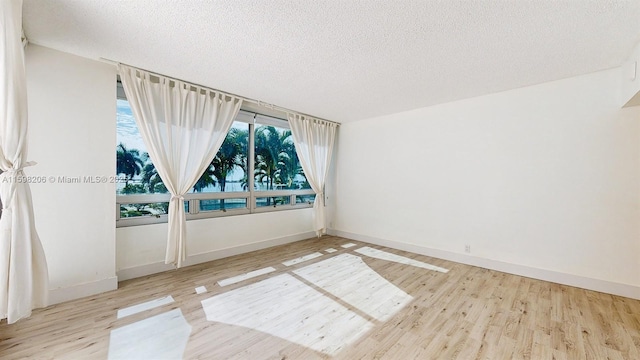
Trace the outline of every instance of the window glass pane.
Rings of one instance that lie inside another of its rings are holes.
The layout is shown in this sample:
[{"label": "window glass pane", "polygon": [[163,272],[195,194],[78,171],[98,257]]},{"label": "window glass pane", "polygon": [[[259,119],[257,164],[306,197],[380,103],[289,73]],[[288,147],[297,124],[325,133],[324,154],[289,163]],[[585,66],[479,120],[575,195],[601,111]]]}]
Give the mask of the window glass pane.
[{"label": "window glass pane", "polygon": [[147,152],[136,124],[128,101],[124,100],[118,99],[116,116],[117,124],[117,143],[116,147],[117,163],[117,175],[124,180],[117,183],[116,188],[117,194],[125,195],[134,194],[157,193],[167,193],[167,189],[165,188],[148,156]]},{"label": "window glass pane", "polygon": [[315,199],[316,194],[312,194],[308,195],[297,195],[296,198],[296,203],[299,204],[305,203],[309,204],[313,204]]},{"label": "window glass pane", "polygon": [[247,186],[247,169],[249,124],[241,122],[234,122],[231,128],[219,150],[211,164],[203,174],[190,192],[237,192],[248,191]]},{"label": "window glass pane", "polygon": [[[248,112],[240,112],[214,159],[189,193],[211,193],[310,189],[296,153],[292,135],[286,121]],[[119,94],[117,100],[117,135],[116,150],[118,182],[116,187],[117,195],[150,194],[166,194],[168,191],[150,158],[135,121],[129,102]],[[120,205],[120,218],[159,217],[166,214],[168,210],[168,202],[146,203],[144,196],[141,203]],[[251,205],[247,197],[223,199],[208,199],[198,200],[198,209],[191,209],[194,213],[224,211],[234,209],[244,209],[248,211]],[[295,204],[312,204],[316,195],[276,196],[265,196],[258,193],[259,197],[255,198],[256,206],[263,208]],[[249,158],[249,150],[248,145],[253,140],[255,155],[253,159]],[[254,188],[248,190],[249,176],[253,176]],[[184,201],[185,212],[189,213],[189,201]],[[253,166],[253,173],[249,170]]]},{"label": "window glass pane", "polygon": [[120,218],[128,218],[146,216],[159,216],[168,213],[168,202],[161,202],[159,203],[154,203],[132,204],[120,204]]},{"label": "window glass pane", "polygon": [[[128,100],[117,99],[117,143],[116,147],[117,161],[117,174],[124,180],[117,184],[116,190],[119,195],[162,193],[168,192],[149,157],[148,153],[134,119]],[[240,122],[234,122],[215,158],[202,176],[189,192],[218,192],[247,191],[247,176],[248,140],[249,124]]]},{"label": "window glass pane", "polygon": [[233,198],[234,199],[216,199],[200,200],[200,212],[211,211],[216,211],[236,209],[247,209],[247,198],[241,198],[237,199]]},{"label": "window glass pane", "polygon": [[290,196],[282,196],[280,197],[260,197],[256,198],[256,207],[269,207],[269,206],[273,207],[290,204]]},{"label": "window glass pane", "polygon": [[295,189],[309,189],[310,187],[304,175],[298,159],[290,130],[268,125],[261,125],[257,124],[254,131],[255,141],[255,159],[254,157],[255,171],[254,175],[255,183],[254,188],[259,191],[272,190]]},{"label": "window glass pane", "polygon": [[[159,202],[157,203],[150,203],[128,204],[120,204],[120,218],[128,218],[146,216],[158,216],[163,215],[168,213],[169,202]],[[185,213],[189,213],[189,202],[185,200],[184,205],[185,209]]]}]

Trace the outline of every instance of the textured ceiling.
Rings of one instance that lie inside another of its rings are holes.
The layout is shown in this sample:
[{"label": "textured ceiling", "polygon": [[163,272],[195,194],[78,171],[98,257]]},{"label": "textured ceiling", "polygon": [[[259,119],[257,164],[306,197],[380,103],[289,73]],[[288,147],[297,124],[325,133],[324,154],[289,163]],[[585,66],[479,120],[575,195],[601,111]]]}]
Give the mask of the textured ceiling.
[{"label": "textured ceiling", "polygon": [[106,58],[335,121],[347,122],[569,77],[619,66],[626,60],[636,42],[640,41],[640,0],[510,0],[445,1],[409,0],[271,0],[171,1],[145,0],[127,1],[105,0],[24,0],[24,26],[26,35],[33,43],[94,59]]}]

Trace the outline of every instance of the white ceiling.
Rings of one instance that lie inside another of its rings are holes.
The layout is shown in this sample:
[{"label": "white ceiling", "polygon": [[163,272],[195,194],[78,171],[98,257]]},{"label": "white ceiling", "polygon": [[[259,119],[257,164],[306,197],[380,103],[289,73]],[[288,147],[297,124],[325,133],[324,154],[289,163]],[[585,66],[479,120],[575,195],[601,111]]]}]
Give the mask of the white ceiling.
[{"label": "white ceiling", "polygon": [[171,1],[145,0],[127,1],[105,0],[24,0],[24,29],[30,42],[93,59],[105,58],[339,122],[347,122],[589,73],[621,65],[627,58],[636,42],[640,41],[640,0],[478,0],[474,1],[380,0],[265,0]]}]

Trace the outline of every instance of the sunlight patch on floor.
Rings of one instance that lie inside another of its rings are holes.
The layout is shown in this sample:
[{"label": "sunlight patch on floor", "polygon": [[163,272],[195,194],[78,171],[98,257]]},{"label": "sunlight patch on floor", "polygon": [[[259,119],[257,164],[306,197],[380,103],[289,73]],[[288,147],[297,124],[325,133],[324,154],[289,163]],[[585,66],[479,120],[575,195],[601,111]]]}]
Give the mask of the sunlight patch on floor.
[{"label": "sunlight patch on floor", "polygon": [[286,266],[290,266],[306,261],[322,256],[324,254],[317,252],[310,254],[300,257],[290,260],[283,262],[281,263]]},{"label": "sunlight patch on floor", "polygon": [[341,254],[331,258],[299,269],[292,272],[344,301],[379,321],[386,321],[410,302],[414,298],[396,287],[368,266],[360,257],[349,254]]},{"label": "sunlight patch on floor", "polygon": [[348,248],[356,246],[356,244],[352,243],[348,243],[341,245],[341,247],[346,248]]},{"label": "sunlight patch on floor", "polygon": [[276,269],[272,267],[268,267],[249,272],[244,274],[229,278],[217,282],[221,286],[225,286],[233,284],[252,278],[259,276],[276,271]]},{"label": "sunlight patch on floor", "polygon": [[113,330],[111,330],[108,354],[108,360],[133,359],[182,359],[191,331],[191,327],[184,318],[180,309],[175,309]]},{"label": "sunlight patch on floor", "polygon": [[208,292],[207,291],[207,290],[205,286],[200,286],[195,288],[196,294],[200,294]]},{"label": "sunlight patch on floor", "polygon": [[212,297],[201,302],[206,315],[207,320],[249,328],[266,333],[329,355],[334,355],[349,344],[359,338],[373,327],[372,323],[322,294],[289,274],[283,274]]},{"label": "sunlight patch on floor", "polygon": [[329,248],[325,250],[325,252],[330,253],[336,252],[337,250],[333,248]]},{"label": "sunlight patch on floor", "polygon": [[151,309],[174,302],[173,296],[167,296],[162,298],[156,299],[132,306],[118,310],[117,315],[118,319],[128,316]]},{"label": "sunlight patch on floor", "polygon": [[374,258],[413,266],[445,273],[446,273],[450,270],[419,261],[395,254],[376,249],[369,247],[363,247],[353,251],[363,255]]}]

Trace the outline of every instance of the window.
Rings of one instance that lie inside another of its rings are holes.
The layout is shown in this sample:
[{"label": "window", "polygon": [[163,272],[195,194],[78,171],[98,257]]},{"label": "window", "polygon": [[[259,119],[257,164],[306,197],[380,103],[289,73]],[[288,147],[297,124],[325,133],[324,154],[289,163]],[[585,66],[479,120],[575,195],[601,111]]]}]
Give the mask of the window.
[{"label": "window", "polygon": [[[186,220],[312,207],[315,196],[301,168],[287,121],[241,109],[214,160],[185,197]],[[116,198],[117,227],[166,222],[170,196],[149,156],[138,130],[130,107],[119,84],[117,106],[117,143],[116,148],[118,184]]]}]

